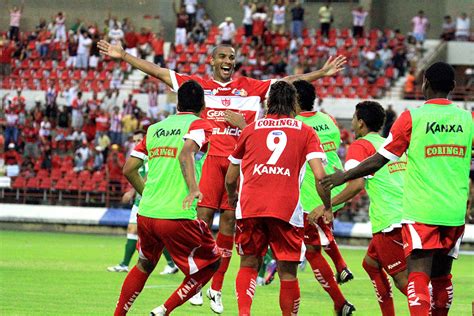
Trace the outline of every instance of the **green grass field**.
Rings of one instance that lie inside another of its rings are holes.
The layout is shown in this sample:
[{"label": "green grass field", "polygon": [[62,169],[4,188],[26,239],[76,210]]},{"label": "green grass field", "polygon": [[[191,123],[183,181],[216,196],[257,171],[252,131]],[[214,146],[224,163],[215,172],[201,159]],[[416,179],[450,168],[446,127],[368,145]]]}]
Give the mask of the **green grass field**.
[{"label": "green grass field", "polygon": [[[54,233],[0,231],[0,315],[112,315],[125,273],[111,273],[106,271],[106,267],[117,263],[121,259],[125,237]],[[343,294],[357,307],[357,315],[380,315],[379,308],[370,282],[360,264],[364,254],[364,250],[342,249],[343,254],[355,276],[354,280],[342,287]],[[151,309],[161,304],[182,280],[182,273],[170,276],[161,276],[157,273],[164,267],[164,259],[159,264],[156,271],[149,279],[143,291],[133,306],[130,315],[147,315]],[[471,315],[471,302],[474,296],[474,256],[462,255],[454,266],[455,299],[450,315]],[[310,268],[299,274],[302,299],[300,315],[332,315],[332,303],[327,295],[315,280]],[[258,287],[253,306],[253,315],[279,315],[278,295],[278,279],[270,286]],[[237,307],[235,298],[234,283],[238,265],[238,256],[234,256],[223,288],[225,315],[237,315]],[[206,298],[203,307],[191,307],[188,302],[175,311],[174,315],[212,315]],[[405,297],[395,290],[394,295],[397,315],[408,315]]]}]

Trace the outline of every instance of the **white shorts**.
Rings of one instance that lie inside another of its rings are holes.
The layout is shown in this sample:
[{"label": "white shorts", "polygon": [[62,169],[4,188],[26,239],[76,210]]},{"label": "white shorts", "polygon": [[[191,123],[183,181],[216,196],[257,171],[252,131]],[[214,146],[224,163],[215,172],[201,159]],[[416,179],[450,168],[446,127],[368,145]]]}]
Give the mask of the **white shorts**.
[{"label": "white shorts", "polygon": [[135,205],[133,205],[131,211],[128,224],[137,224],[137,216],[139,208],[139,207]]}]

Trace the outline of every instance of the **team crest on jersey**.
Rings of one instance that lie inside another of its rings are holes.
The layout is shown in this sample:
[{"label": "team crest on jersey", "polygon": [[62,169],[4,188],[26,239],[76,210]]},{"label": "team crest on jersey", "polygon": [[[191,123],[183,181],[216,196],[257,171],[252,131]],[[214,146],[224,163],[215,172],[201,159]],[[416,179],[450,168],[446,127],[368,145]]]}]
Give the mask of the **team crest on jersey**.
[{"label": "team crest on jersey", "polygon": [[221,101],[222,105],[226,107],[229,107],[231,104],[231,99],[229,98],[222,98]]},{"label": "team crest on jersey", "polygon": [[248,92],[244,89],[234,89],[232,90],[232,94],[233,94],[237,96],[245,97],[248,96]]}]

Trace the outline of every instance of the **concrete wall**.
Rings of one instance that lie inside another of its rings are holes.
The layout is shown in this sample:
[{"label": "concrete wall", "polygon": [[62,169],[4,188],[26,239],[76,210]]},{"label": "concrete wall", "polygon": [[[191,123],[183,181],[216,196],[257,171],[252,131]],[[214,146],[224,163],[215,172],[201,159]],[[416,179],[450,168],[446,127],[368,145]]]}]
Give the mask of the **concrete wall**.
[{"label": "concrete wall", "polygon": [[447,52],[447,62],[454,65],[463,65],[474,66],[474,42],[449,42]]}]

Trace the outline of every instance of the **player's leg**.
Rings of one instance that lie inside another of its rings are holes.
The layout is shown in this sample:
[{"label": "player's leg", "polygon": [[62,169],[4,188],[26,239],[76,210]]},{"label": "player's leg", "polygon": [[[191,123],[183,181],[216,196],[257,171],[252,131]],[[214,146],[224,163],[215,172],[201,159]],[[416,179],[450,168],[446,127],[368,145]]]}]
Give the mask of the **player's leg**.
[{"label": "player's leg", "polygon": [[[390,283],[388,276],[385,272],[380,266],[378,262],[369,256],[367,253],[363,261],[362,266],[369,276],[374,288],[376,296],[378,302],[383,316],[391,316],[395,315],[395,312],[393,300],[393,295]],[[369,253],[370,251],[370,244],[369,246]]]},{"label": "player's leg", "polygon": [[181,284],[171,295],[164,304],[154,309],[151,314],[160,315],[167,315],[195,295],[213,276],[219,264],[220,256],[211,233],[205,221],[199,220],[162,220],[162,224],[160,232],[163,236],[164,243],[175,263],[184,274],[185,278]]},{"label": "player's leg", "polygon": [[297,277],[297,270],[299,261],[277,261],[278,271],[279,276],[280,280],[280,297],[279,295],[280,308],[282,312],[282,316],[286,316],[297,315],[298,313],[300,302],[300,292],[299,283]]},{"label": "player's leg", "polygon": [[237,219],[236,225],[237,229],[235,239],[236,243],[236,247],[241,259],[240,266],[236,279],[236,291],[239,314],[241,316],[250,315],[252,302],[255,292],[258,270],[264,255],[268,247],[268,239],[269,235],[267,229],[262,223],[262,219],[258,218]]},{"label": "player's leg", "polygon": [[451,279],[452,278],[451,271],[453,258],[449,256],[441,254],[434,254],[433,263],[431,274],[432,296],[433,300],[432,305],[431,316],[441,316],[448,315],[449,310],[453,300],[453,285]]},{"label": "player's leg", "polygon": [[119,299],[117,303],[114,315],[126,315],[135,300],[141,292],[149,276],[156,266],[159,260],[164,244],[158,236],[154,234],[154,227],[156,224],[154,219],[145,217],[139,217],[138,225],[140,226],[140,230],[139,237],[141,241],[140,246],[140,256],[138,262],[130,271],[124,281],[121,290]]},{"label": "player's leg", "polygon": [[324,249],[333,262],[337,272],[336,279],[339,284],[346,283],[354,278],[352,272],[348,268],[347,264],[343,258],[335,239],[333,235],[332,230],[330,224],[325,224],[322,220],[318,220],[318,225],[322,231],[325,235],[329,242],[328,244],[324,246]]}]

